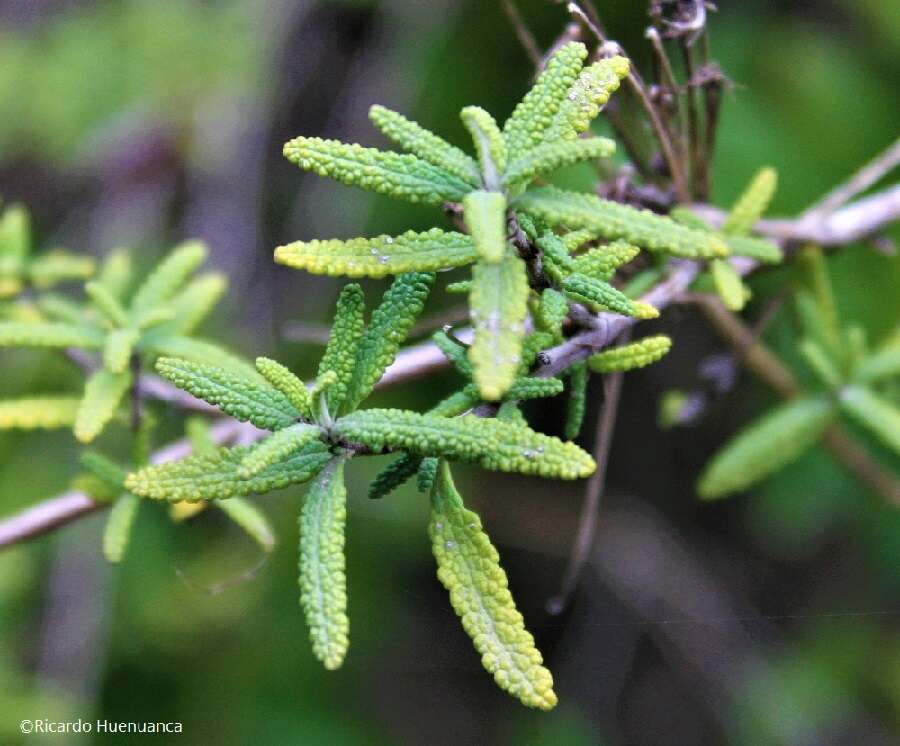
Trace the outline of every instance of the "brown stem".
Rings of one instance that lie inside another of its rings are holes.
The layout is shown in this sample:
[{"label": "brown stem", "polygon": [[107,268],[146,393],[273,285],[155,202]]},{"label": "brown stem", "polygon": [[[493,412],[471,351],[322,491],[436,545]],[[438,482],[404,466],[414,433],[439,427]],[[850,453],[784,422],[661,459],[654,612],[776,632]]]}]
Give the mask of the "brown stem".
[{"label": "brown stem", "polygon": [[527,54],[532,63],[536,66],[540,66],[542,58],[541,52],[533,35],[525,23],[518,8],[513,0],[500,0],[500,3],[507,17],[515,32],[517,38]]}]

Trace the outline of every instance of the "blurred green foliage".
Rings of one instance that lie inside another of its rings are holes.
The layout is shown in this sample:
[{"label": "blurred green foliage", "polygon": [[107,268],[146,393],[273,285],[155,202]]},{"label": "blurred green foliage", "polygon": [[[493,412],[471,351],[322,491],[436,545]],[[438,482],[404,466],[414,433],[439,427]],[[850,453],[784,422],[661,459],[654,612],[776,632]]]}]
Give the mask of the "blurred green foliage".
[{"label": "blurred green foliage", "polygon": [[[613,495],[626,493],[653,504],[699,557],[710,556],[732,592],[749,600],[781,635],[777,644],[758,643],[769,664],[716,720],[702,691],[694,692],[689,663],[664,665],[626,649],[618,668],[605,667],[605,652],[646,632],[653,646],[655,626],[635,617],[620,626],[587,620],[591,633],[572,662],[559,642],[591,608],[584,602],[562,621],[543,616],[543,602],[554,591],[578,506],[578,490],[481,477],[461,486],[494,534],[529,626],[548,642],[548,664],[559,676],[560,709],[548,715],[525,713],[490,686],[433,577],[425,528],[428,506],[410,487],[377,504],[361,499],[381,460],[354,469],[349,482],[348,567],[354,650],[343,670],[325,677],[308,649],[297,602],[295,555],[298,495],[289,491],[261,501],[281,540],[269,563],[251,580],[213,596],[196,589],[232,577],[256,562],[256,549],[213,511],[190,526],[172,526],[158,510],[137,526],[136,551],[110,579],[109,595],[87,598],[109,625],[105,645],[94,652],[101,679],[81,700],[65,694],[65,677],[40,668],[51,570],[72,560],[73,543],[100,575],[100,523],[93,519],[0,557],[0,740],[14,744],[22,717],[105,717],[116,720],[177,719],[185,723],[184,743],[374,743],[659,744],[663,729],[674,738],[699,721],[714,743],[798,743],[815,730],[862,722],[887,743],[900,732],[900,643],[894,599],[900,596],[900,512],[864,491],[824,453],[816,450],[746,497],[698,510],[690,487],[700,465],[724,439],[776,400],[747,375],[690,430],[655,431],[655,397],[669,384],[691,388],[697,353],[722,349],[702,328],[671,325],[675,349],[663,379],[636,377],[626,386],[625,403],[632,408],[617,432],[608,479]],[[282,18],[284,38],[268,38],[273,24],[255,2],[90,2],[3,27],[0,37],[0,190],[12,202],[32,166],[62,185],[82,183],[72,160],[103,145],[104,127],[121,119],[191,125],[199,101],[227,93],[295,102],[273,112],[264,158],[277,160],[283,138],[346,126],[366,145],[376,140],[364,121],[364,110],[392,82],[386,102],[461,145],[466,135],[455,114],[468,101],[504,115],[526,87],[532,70],[495,2],[436,3],[312,3]],[[772,214],[797,213],[895,139],[899,32],[895,7],[877,0],[782,4],[757,1],[723,5],[711,18],[713,54],[735,85],[724,97],[714,180],[714,201],[727,205],[761,164],[772,163],[781,176]],[[900,320],[900,260],[854,245],[827,260],[843,313],[878,339]],[[65,434],[0,435],[0,509],[4,514],[64,489],[76,466],[77,450]],[[426,226],[429,212],[337,188],[317,195],[303,190],[300,215],[312,214],[304,237],[333,232],[311,223],[328,219],[344,236]],[[0,396],[77,389],[78,375],[50,353],[4,352],[0,364]],[[293,170],[277,166],[260,195],[267,239],[258,251],[260,265],[270,265],[271,247],[294,233],[287,214],[298,187]],[[605,25],[647,71],[643,3],[603,2]],[[326,316],[334,284],[293,285],[278,274],[276,317],[281,321],[303,308]],[[567,20],[561,6],[532,0],[520,4],[542,45],[549,44]],[[379,404],[424,408],[448,391],[448,377],[379,396]],[[784,309],[766,331],[766,342],[796,368],[797,321]],[[753,277],[749,317],[758,316],[787,280],[786,269]],[[259,351],[302,367],[317,359],[307,347],[286,343]],[[63,232],[75,204],[56,214],[39,210],[41,233]],[[73,635],[81,634],[75,605],[71,614],[52,620]],[[873,439],[853,431],[883,464],[897,466]],[[652,717],[639,696],[647,679],[654,694]],[[179,141],[187,159],[196,154],[197,140]],[[596,583],[604,608],[618,601]],[[163,245],[177,236],[147,236]],[[115,453],[115,438],[100,444]]]}]

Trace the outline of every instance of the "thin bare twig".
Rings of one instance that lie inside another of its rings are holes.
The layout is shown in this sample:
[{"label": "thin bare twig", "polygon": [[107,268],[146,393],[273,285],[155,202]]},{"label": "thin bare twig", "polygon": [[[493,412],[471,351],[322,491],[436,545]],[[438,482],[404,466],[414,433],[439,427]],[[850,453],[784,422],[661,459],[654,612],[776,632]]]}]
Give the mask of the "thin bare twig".
[{"label": "thin bare twig", "polygon": [[511,24],[520,43],[525,50],[532,63],[536,66],[540,66],[542,58],[541,52],[532,33],[525,23],[517,6],[513,0],[500,0],[500,3]]},{"label": "thin bare twig", "polygon": [[579,519],[578,530],[558,594],[547,601],[546,606],[548,613],[555,615],[562,613],[568,605],[575,590],[584,568],[592,554],[610,449],[614,433],[623,380],[623,372],[615,372],[606,379],[605,398],[597,421],[594,446],[592,455],[598,466],[588,481]]}]

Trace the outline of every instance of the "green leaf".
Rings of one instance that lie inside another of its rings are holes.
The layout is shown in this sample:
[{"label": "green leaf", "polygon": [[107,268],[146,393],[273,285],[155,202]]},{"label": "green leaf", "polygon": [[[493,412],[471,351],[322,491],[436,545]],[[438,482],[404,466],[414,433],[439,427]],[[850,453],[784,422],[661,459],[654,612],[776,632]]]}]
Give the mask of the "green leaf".
[{"label": "green leaf", "polygon": [[623,241],[615,241],[605,245],[592,248],[574,259],[573,264],[573,270],[593,278],[609,282],[619,267],[633,260],[639,254],[639,248]]},{"label": "green leaf", "polygon": [[782,404],[746,428],[717,453],[703,471],[698,486],[700,496],[707,499],[717,498],[745,489],[782,468],[796,459],[819,439],[834,417],[834,406],[829,400],[816,398],[798,398]]},{"label": "green leaf", "polygon": [[711,234],[687,228],[670,219],[645,210],[602,199],[594,195],[573,192],[549,186],[530,189],[516,199],[515,207],[554,225],[565,225],[572,229],[587,228],[610,240],[621,239],[647,249],[689,258],[711,258],[727,255],[727,248],[721,239]]},{"label": "green leaf", "polygon": [[497,411],[496,418],[500,421],[510,423],[519,426],[527,427],[528,423],[516,400],[508,399],[501,404]]},{"label": "green leaf", "polygon": [[13,429],[49,429],[73,426],[80,399],[66,396],[43,396],[0,400],[0,430]]},{"label": "green leaf", "polygon": [[145,349],[145,338],[140,341],[139,347],[155,355],[179,358],[194,362],[218,367],[248,380],[261,383],[262,379],[252,364],[227,350],[219,345],[202,339],[182,336],[170,336],[146,341]]},{"label": "green leaf", "polygon": [[73,280],[83,280],[92,276],[95,270],[95,260],[91,257],[72,254],[61,251],[51,251],[32,260],[28,268],[28,274],[33,285],[39,289],[45,289],[62,282]]},{"label": "green leaf", "polygon": [[131,300],[130,309],[133,318],[136,322],[147,312],[156,308],[173,297],[196,269],[204,262],[207,252],[205,245],[197,241],[189,241],[173,249],[157,266],[138,288]]},{"label": "green leaf", "polygon": [[477,162],[462,151],[428,130],[398,113],[379,105],[373,105],[369,111],[369,118],[382,132],[387,137],[399,145],[405,150],[409,151],[426,161],[474,186],[480,184],[481,178]]},{"label": "green leaf", "polygon": [[576,446],[525,428],[494,420],[471,416],[448,418],[393,409],[371,409],[350,413],[335,423],[334,430],[338,437],[346,441],[365,444],[377,453],[387,450],[402,450],[420,456],[443,456],[449,459],[478,463],[486,469],[535,475],[549,478],[574,479],[590,475],[595,469],[594,460],[585,452]]},{"label": "green leaf", "polygon": [[855,373],[855,379],[862,383],[874,383],[900,375],[900,335],[892,340],[892,344],[884,345],[863,359]]},{"label": "green leaf", "polygon": [[106,523],[103,536],[103,553],[108,562],[115,564],[119,563],[123,558],[128,546],[134,521],[140,505],[140,499],[133,494],[126,492],[114,502]]},{"label": "green leaf", "polygon": [[740,235],[749,233],[757,221],[765,212],[777,188],[777,174],[774,168],[766,167],[759,171],[732,207],[722,227],[723,233]]},{"label": "green leaf", "polygon": [[506,393],[504,398],[515,401],[556,396],[564,390],[563,380],[553,377],[542,378],[532,377],[524,377],[516,380]]},{"label": "green leaf", "polygon": [[372,318],[360,341],[355,366],[343,407],[345,411],[350,411],[367,397],[388,366],[392,363],[400,346],[422,309],[435,278],[431,273],[411,273],[398,276],[384,295],[381,303],[372,314]]},{"label": "green leaf", "polygon": [[461,390],[454,393],[442,400],[428,411],[428,414],[443,417],[455,417],[467,412],[479,403],[480,399],[476,387],[470,384],[466,386]]},{"label": "green leaf", "polygon": [[495,120],[486,110],[476,106],[467,106],[461,110],[461,118],[464,125],[472,137],[477,154],[484,186],[490,191],[498,191],[502,184],[502,175],[506,167],[507,157],[506,143]]},{"label": "green leaf", "polygon": [[563,294],[551,288],[547,288],[542,291],[540,300],[535,311],[534,317],[537,327],[551,334],[558,341],[562,341],[562,326],[569,312],[569,302]]},{"label": "green leaf", "polygon": [[128,367],[130,358],[135,345],[139,337],[139,332],[132,328],[115,329],[107,336],[103,352],[103,364],[106,369],[114,373],[123,373]]},{"label": "green leaf", "polygon": [[843,411],[860,425],[871,432],[896,453],[900,455],[900,409],[885,399],[877,395],[867,388],[855,386],[849,386],[842,390],[840,396],[840,405]]},{"label": "green leaf", "polygon": [[50,292],[42,294],[37,298],[36,303],[38,309],[44,317],[51,321],[59,321],[75,325],[81,325],[86,316],[84,306],[63,295]]},{"label": "green leaf", "polygon": [[289,427],[279,430],[251,448],[243,458],[238,473],[240,478],[247,479],[256,475],[275,464],[284,460],[321,436],[321,431],[318,425],[298,423]]},{"label": "green leaf", "polygon": [[343,288],[337,301],[334,321],[326,348],[318,368],[317,377],[320,379],[330,371],[334,372],[336,380],[326,393],[326,403],[330,413],[336,414],[343,403],[352,384],[364,331],[364,311],[365,301],[362,289],[358,284],[348,284]]},{"label": "green leaf", "polygon": [[509,165],[504,176],[504,184],[513,189],[528,183],[536,178],[560,169],[583,161],[611,157],[615,152],[615,142],[607,138],[594,137],[570,141],[552,141],[544,143],[529,151]]},{"label": "green leaf", "polygon": [[92,304],[105,320],[114,326],[120,327],[128,325],[128,316],[124,308],[116,297],[99,281],[95,281],[85,284],[85,292]]},{"label": "green leaf", "polygon": [[609,373],[619,371],[628,371],[644,367],[659,360],[670,350],[672,343],[670,337],[663,335],[658,335],[644,338],[638,341],[602,352],[592,356],[588,360],[588,364],[591,370],[601,373]]},{"label": "green leaf", "polygon": [[58,322],[11,322],[0,322],[0,347],[46,347],[50,348],[73,347],[89,349],[102,347],[105,338],[102,332],[92,327]]},{"label": "green leaf", "polygon": [[601,309],[640,319],[646,319],[655,318],[659,315],[657,309],[645,303],[631,299],[621,291],[606,282],[574,272],[564,278],[562,285],[563,292],[571,299],[586,304],[595,310]]},{"label": "green leaf", "polygon": [[468,357],[468,346],[464,345],[450,337],[444,330],[433,333],[432,339],[437,346],[462,376],[470,379],[472,375],[472,367]]},{"label": "green leaf", "polygon": [[718,294],[727,308],[732,311],[741,311],[750,296],[750,291],[743,282],[740,275],[728,259],[715,259],[710,262],[709,267],[712,278]]},{"label": "green leaf", "polygon": [[799,345],[800,352],[810,368],[825,386],[831,389],[836,389],[841,385],[843,376],[833,362],[817,342],[809,338],[804,338]]},{"label": "green leaf", "polygon": [[402,485],[417,473],[422,462],[422,458],[408,454],[404,454],[393,461],[380,471],[369,485],[368,492],[369,499],[381,499]]},{"label": "green leaf", "polygon": [[477,263],[472,270],[472,287],[469,298],[470,313],[474,331],[474,339],[468,353],[473,367],[474,379],[482,398],[492,401],[498,400],[512,384],[521,360],[521,346],[524,335],[529,287],[524,263],[512,250],[508,250],[500,264]]},{"label": "green leaf", "polygon": [[276,263],[321,275],[378,278],[417,271],[434,271],[469,264],[479,256],[471,237],[461,233],[434,228],[424,232],[408,231],[395,237],[384,235],[373,238],[357,238],[345,241],[335,239],[327,240],[300,241],[277,247],[274,255]]},{"label": "green leaf", "polygon": [[100,480],[109,488],[118,492],[122,491],[128,475],[125,469],[101,454],[93,451],[88,451],[81,454],[80,462],[89,472]]},{"label": "green leaf", "polygon": [[569,254],[562,240],[552,232],[548,231],[535,240],[535,244],[541,251],[544,271],[553,282],[560,283],[564,280],[566,276],[575,270],[575,263]]},{"label": "green leaf", "polygon": [[305,482],[315,476],[332,457],[326,445],[318,440],[306,445],[300,452],[265,469],[252,477],[242,478],[239,473],[243,459],[251,449],[247,447],[221,448],[210,454],[198,454],[178,461],[147,467],[129,475],[126,481],[126,488],[142,497],[173,502],[226,499],[237,496],[261,494]]},{"label": "green leaf", "polygon": [[579,362],[569,368],[570,389],[566,412],[566,418],[564,428],[564,437],[568,440],[574,440],[580,434],[586,408],[587,390],[590,372],[586,362]]},{"label": "green leaf", "polygon": [[347,615],[347,588],[344,551],[346,515],[346,489],[343,476],[344,459],[335,459],[326,466],[312,484],[305,499],[300,519],[300,602],[305,614],[314,653],[327,669],[334,670],[341,666],[349,645],[349,621]]},{"label": "green leaf", "polygon": [[447,463],[441,462],[431,494],[432,509],[429,530],[433,551],[438,567],[438,578],[449,592],[451,604],[482,657],[482,663],[498,685],[528,706],[546,710],[552,709],[556,704],[552,675],[543,665],[542,657],[529,633],[509,591],[507,577],[499,562],[499,555],[482,527],[479,516],[466,508],[454,485]]},{"label": "green leaf", "polygon": [[582,69],[583,62],[588,54],[586,46],[579,42],[569,42],[558,49],[549,60],[534,85],[516,107],[504,126],[503,131],[509,153],[519,154],[541,143],[544,138],[544,132],[551,123]]},{"label": "green leaf", "polygon": [[172,320],[152,330],[161,336],[190,335],[210,313],[227,289],[229,280],[223,273],[211,272],[200,275],[190,282],[169,301],[165,304],[172,314]]},{"label": "green leaf", "polygon": [[389,152],[320,138],[298,137],[284,145],[284,156],[302,169],[374,192],[413,202],[438,205],[448,201],[459,202],[472,187],[465,181],[413,155]]},{"label": "green leaf", "polygon": [[784,256],[780,247],[770,241],[759,238],[747,236],[724,236],[723,239],[731,254],[751,258],[762,263],[777,264],[783,261]]},{"label": "green leaf", "polygon": [[630,66],[627,58],[619,56],[602,59],[584,68],[570,88],[543,137],[543,143],[575,140],[579,135],[587,130],[591,122],[599,113],[610,97],[619,87],[620,81],[628,75]]},{"label": "green leaf", "polygon": [[102,264],[96,281],[103,286],[115,298],[121,300],[125,295],[132,282],[133,276],[132,258],[129,252],[123,249],[118,249],[110,252],[105,258]]},{"label": "green leaf", "polygon": [[506,232],[506,201],[504,195],[498,192],[476,190],[467,194],[463,201],[464,221],[470,232],[478,255],[484,261],[491,264],[496,264],[501,262],[507,247]]},{"label": "green leaf", "polygon": [[220,500],[216,504],[224,513],[252,539],[256,542],[265,553],[271,553],[276,544],[276,538],[273,530],[264,513],[255,504],[238,497],[234,497],[224,500]]},{"label": "green leaf", "polygon": [[274,360],[263,357],[258,357],[255,362],[258,372],[275,388],[285,395],[285,396],[302,418],[311,420],[312,405],[310,393],[303,381],[301,380],[286,367]]},{"label": "green leaf", "polygon": [[261,429],[276,431],[293,425],[302,413],[295,407],[284,393],[276,389],[236,375],[217,367],[195,363],[177,358],[160,358],[155,365],[159,374],[187,392],[217,407],[224,413],[244,422],[250,422]]},{"label": "green leaf", "polygon": [[[799,270],[799,278],[801,289],[797,293],[797,302],[811,307],[800,310],[807,333],[819,339],[827,350],[837,357],[842,352],[841,327],[832,287],[821,247],[809,245],[801,249],[796,256],[796,265]],[[804,296],[811,299],[812,303],[804,300]]]},{"label": "green leaf", "polygon": [[85,443],[92,441],[113,417],[119,405],[132,383],[132,374],[128,370],[118,373],[102,369],[92,374],[86,382],[84,396],[77,411],[74,426],[74,432],[77,439]]}]

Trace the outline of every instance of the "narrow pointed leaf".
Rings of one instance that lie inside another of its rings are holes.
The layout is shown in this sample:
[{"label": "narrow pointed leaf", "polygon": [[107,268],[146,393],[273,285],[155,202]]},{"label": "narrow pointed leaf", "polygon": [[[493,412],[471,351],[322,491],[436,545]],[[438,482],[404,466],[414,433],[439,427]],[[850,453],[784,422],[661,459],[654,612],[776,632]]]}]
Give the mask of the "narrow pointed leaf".
[{"label": "narrow pointed leaf", "polygon": [[284,460],[310,443],[320,438],[321,432],[317,425],[298,423],[289,427],[279,430],[252,447],[243,458],[237,474],[243,479],[253,477],[274,464]]},{"label": "narrow pointed leaf", "polygon": [[425,232],[409,231],[395,237],[384,235],[373,238],[357,238],[349,240],[315,240],[307,242],[300,241],[277,247],[274,256],[276,263],[321,275],[380,278],[389,275],[440,270],[468,264],[477,259],[478,253],[471,237],[460,233],[434,228]]},{"label": "narrow pointed leaf", "polygon": [[805,361],[813,372],[826,387],[833,389],[840,387],[843,377],[837,367],[817,342],[809,338],[805,338],[800,343],[799,350]]},{"label": "narrow pointed leaf", "polygon": [[[275,548],[276,538],[273,529],[265,515],[255,504],[238,497],[234,497],[224,500],[220,500],[216,504],[223,512],[268,554]],[[202,503],[189,504],[187,505],[202,505]]]},{"label": "narrow pointed leaf", "polygon": [[398,113],[380,105],[373,105],[369,111],[369,119],[379,128],[383,134],[406,150],[413,153],[426,161],[474,186],[480,184],[480,174],[477,162],[465,153],[428,130]]},{"label": "narrow pointed leaf", "polygon": [[387,450],[403,450],[419,456],[443,456],[449,459],[477,463],[487,469],[566,479],[574,479],[590,475],[595,467],[593,459],[579,447],[527,429],[495,420],[471,416],[447,418],[401,410],[385,409],[372,409],[350,413],[336,422],[334,428],[336,435],[348,442],[364,443],[377,453]]},{"label": "narrow pointed leaf", "polygon": [[852,386],[844,389],[840,396],[840,405],[844,412],[861,426],[867,429],[880,439],[882,443],[900,455],[900,410],[890,402],[863,387]]},{"label": "narrow pointed leaf", "polygon": [[102,264],[96,281],[104,286],[111,295],[121,301],[126,294],[131,284],[133,277],[133,265],[130,253],[122,248],[110,252],[105,258]]},{"label": "narrow pointed leaf", "polygon": [[317,441],[308,444],[298,453],[265,469],[252,477],[243,478],[238,474],[242,461],[249,451],[249,447],[221,448],[210,454],[199,454],[177,461],[144,468],[129,475],[126,481],[126,488],[142,497],[176,502],[183,501],[213,500],[264,493],[307,481],[316,475],[332,457],[324,443]]},{"label": "narrow pointed leaf", "polygon": [[104,483],[109,488],[117,493],[122,491],[128,474],[126,470],[108,458],[99,453],[92,451],[83,452],[80,458],[82,466]]},{"label": "narrow pointed leaf", "polygon": [[639,254],[639,248],[623,241],[615,241],[606,245],[592,248],[574,259],[573,264],[573,270],[598,280],[609,281],[620,266],[633,260]]},{"label": "narrow pointed leaf", "polygon": [[584,68],[570,88],[544,135],[544,142],[571,141],[587,130],[592,120],[596,117],[612,95],[619,87],[620,81],[628,75],[630,66],[627,57],[615,56],[599,60]]},{"label": "narrow pointed leaf", "polygon": [[732,311],[739,311],[743,308],[750,296],[750,291],[743,282],[740,276],[732,264],[727,259],[715,259],[710,262],[709,266],[711,275],[718,294],[727,308]]},{"label": "narrow pointed leaf", "polygon": [[524,377],[517,379],[504,396],[510,400],[524,400],[556,396],[563,391],[564,385],[562,379],[551,377],[544,378],[530,377]]},{"label": "narrow pointed leaf", "polygon": [[408,454],[403,454],[381,470],[370,484],[368,490],[368,498],[373,499],[380,499],[389,494],[418,473],[422,458]]},{"label": "narrow pointed leaf", "polygon": [[144,314],[171,299],[178,291],[191,275],[205,260],[207,253],[205,245],[197,241],[189,241],[177,247],[170,252],[137,289],[131,301],[130,310],[136,321]]},{"label": "narrow pointed leaf", "polygon": [[900,337],[896,342],[882,347],[863,359],[859,365],[855,375],[856,379],[863,383],[874,383],[900,375]]},{"label": "narrow pointed leaf", "polygon": [[467,378],[471,378],[472,374],[472,366],[468,358],[468,347],[451,338],[444,330],[433,333],[432,339],[445,356],[462,375]]},{"label": "narrow pointed leaf", "polygon": [[250,422],[259,428],[274,431],[291,426],[301,417],[301,413],[282,392],[272,387],[241,377],[217,367],[200,364],[176,358],[162,358],[157,361],[156,368],[159,374],[187,392],[217,407],[224,413],[244,422]]},{"label": "narrow pointed leaf", "polygon": [[115,564],[122,560],[129,544],[132,529],[140,504],[140,500],[136,495],[126,492],[117,499],[112,507],[105,526],[103,537],[103,553],[108,562]]},{"label": "narrow pointed leaf", "polygon": [[689,258],[710,258],[726,255],[728,250],[722,240],[714,235],[685,227],[668,218],[650,212],[600,198],[594,195],[568,191],[553,187],[539,187],[528,191],[516,199],[516,208],[532,214],[553,225],[565,225],[572,229],[587,228],[610,240],[622,239],[643,248]]},{"label": "narrow pointed leaf", "polygon": [[190,282],[166,304],[166,308],[171,314],[171,321],[168,321],[153,329],[153,333],[162,336],[190,335],[211,312],[229,286],[227,277],[221,273],[214,272],[202,274]]},{"label": "narrow pointed leaf", "polygon": [[830,401],[823,399],[798,398],[782,404],[743,430],[712,458],[701,476],[698,486],[700,496],[707,499],[718,498],[747,488],[795,460],[820,438],[834,417],[834,407]]},{"label": "narrow pointed leaf", "polygon": [[591,370],[601,373],[609,373],[619,371],[627,371],[645,367],[662,358],[671,348],[672,343],[670,337],[663,335],[659,335],[644,338],[638,341],[599,353],[589,358],[588,363]]},{"label": "narrow pointed leaf", "polygon": [[564,167],[588,160],[611,157],[615,152],[615,142],[607,138],[594,137],[583,139],[576,139],[572,141],[549,141],[529,151],[509,165],[504,176],[504,183],[511,188],[526,184],[539,177]]},{"label": "narrow pointed leaf", "polygon": [[506,143],[495,120],[486,110],[476,106],[466,106],[461,112],[462,121],[472,137],[482,175],[484,186],[489,190],[496,191],[500,189],[502,182],[502,175],[506,167],[507,157]]},{"label": "narrow pointed leaf", "polygon": [[59,283],[74,280],[83,280],[92,276],[95,270],[95,262],[92,257],[73,254],[61,251],[51,251],[36,258],[29,263],[28,272],[30,279],[34,286],[40,289],[49,288]]},{"label": "narrow pointed leaf", "polygon": [[590,372],[586,362],[579,362],[569,368],[569,397],[567,402],[566,417],[564,428],[564,437],[568,440],[574,440],[580,434],[586,408],[587,388]]},{"label": "narrow pointed leaf", "polygon": [[453,483],[447,463],[441,462],[431,494],[431,518],[428,530],[438,568],[438,578],[450,594],[450,601],[481,656],[483,666],[494,678],[498,685],[528,706],[546,710],[552,709],[557,702],[551,673],[542,665],[543,661],[509,591],[507,577],[499,561],[499,554],[482,528],[479,516],[466,508]]},{"label": "narrow pointed leaf", "polygon": [[467,194],[463,201],[463,209],[464,221],[470,232],[478,255],[482,260],[491,264],[498,264],[505,254],[507,245],[506,234],[506,200],[502,193],[477,190]]},{"label": "narrow pointed leaf", "polygon": [[783,261],[783,251],[776,244],[764,239],[748,236],[727,235],[723,237],[730,253],[736,256],[744,256],[766,264],[777,264]]},{"label": "narrow pointed leaf", "polygon": [[116,297],[99,281],[95,281],[85,284],[85,291],[95,309],[113,326],[120,327],[128,325],[128,316],[124,308]]},{"label": "narrow pointed leaf", "polygon": [[312,137],[298,137],[284,145],[284,156],[302,169],[371,191],[414,202],[437,205],[447,201],[458,202],[472,188],[467,182],[413,155],[381,151],[352,144]]},{"label": "narrow pointed leaf", "polygon": [[551,333],[557,340],[562,341],[562,326],[569,312],[569,302],[563,294],[551,288],[546,288],[541,292],[541,297],[534,314],[536,324],[541,330]]},{"label": "narrow pointed leaf", "polygon": [[107,336],[103,351],[103,364],[106,369],[114,373],[121,373],[128,368],[130,358],[140,333],[134,328],[123,328],[114,330]]},{"label": "narrow pointed leaf", "polygon": [[337,459],[327,465],[312,484],[305,499],[300,519],[300,602],[306,617],[314,654],[330,670],[340,668],[349,645],[349,621],[347,615],[347,588],[344,551],[346,515],[346,490],[343,477],[343,459]]},{"label": "narrow pointed leaf", "polygon": [[534,85],[516,107],[504,126],[503,133],[510,153],[521,153],[539,144],[544,138],[544,133],[562,104],[582,69],[583,62],[587,55],[587,50],[584,44],[577,42],[571,42],[561,46],[548,61],[546,66]]},{"label": "narrow pointed leaf", "polygon": [[571,299],[586,304],[594,309],[601,309],[640,319],[656,318],[658,314],[657,309],[645,303],[631,299],[621,291],[606,282],[574,272],[564,278],[562,285],[563,292]]},{"label": "narrow pointed leaf", "polygon": [[47,347],[51,348],[74,347],[89,349],[102,347],[105,335],[99,330],[88,326],[57,322],[11,322],[0,322],[0,347]]},{"label": "narrow pointed leaf", "polygon": [[[154,355],[178,358],[194,362],[218,367],[248,380],[262,383],[262,378],[255,369],[254,365],[217,344],[199,338],[180,336],[168,336],[152,340],[146,344],[146,350]],[[144,349],[144,340],[142,339],[139,346]]]},{"label": "narrow pointed leaf", "polygon": [[529,289],[524,262],[509,249],[502,262],[496,265],[480,262],[472,268],[472,287],[469,298],[470,313],[474,330],[474,339],[469,351],[469,358],[473,366],[474,380],[483,398],[493,401],[499,399],[512,384],[521,359],[521,348],[524,335]]},{"label": "narrow pointed leaf", "polygon": [[86,382],[84,396],[77,411],[74,427],[75,437],[82,442],[90,442],[99,434],[114,415],[132,382],[132,375],[130,371],[115,373],[102,369],[92,374]]},{"label": "narrow pointed leaf", "polygon": [[255,362],[258,372],[276,389],[283,393],[299,414],[306,419],[311,419],[311,398],[310,393],[303,381],[301,380],[286,367],[277,361],[262,357],[258,357]]},{"label": "narrow pointed leaf", "polygon": [[[336,380],[326,393],[326,403],[330,413],[337,413],[346,398],[352,384],[355,371],[359,362],[358,358],[364,332],[364,308],[365,302],[362,288],[356,284],[348,284],[342,290],[337,302],[334,320],[325,351],[319,365],[317,376],[320,379],[330,371],[335,374]],[[312,402],[317,407],[319,402]]]},{"label": "narrow pointed leaf", "polygon": [[722,227],[722,231],[727,234],[743,235],[749,233],[754,225],[765,212],[777,188],[777,174],[774,168],[766,167],[759,171],[732,207]]},{"label": "narrow pointed leaf", "polygon": [[398,276],[384,295],[381,303],[375,311],[360,341],[356,358],[356,363],[343,407],[346,412],[352,410],[367,397],[388,366],[392,363],[400,346],[422,309],[435,278],[431,273],[411,273]]},{"label": "narrow pointed leaf", "polygon": [[0,430],[11,429],[49,429],[73,426],[80,399],[72,397],[58,396],[45,396],[0,400]]}]

